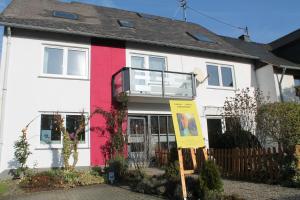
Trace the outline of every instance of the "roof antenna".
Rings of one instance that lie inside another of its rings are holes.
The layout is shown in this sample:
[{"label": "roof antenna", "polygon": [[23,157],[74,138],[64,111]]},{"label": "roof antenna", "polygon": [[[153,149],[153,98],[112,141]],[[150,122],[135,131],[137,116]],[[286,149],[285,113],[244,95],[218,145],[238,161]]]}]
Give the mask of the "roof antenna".
[{"label": "roof antenna", "polygon": [[180,2],[180,7],[182,8],[183,14],[183,19],[186,23],[187,21],[187,15],[186,11],[187,7],[187,0],[179,0]]},{"label": "roof antenna", "polygon": [[244,29],[245,35],[249,36],[249,30],[247,25]]}]

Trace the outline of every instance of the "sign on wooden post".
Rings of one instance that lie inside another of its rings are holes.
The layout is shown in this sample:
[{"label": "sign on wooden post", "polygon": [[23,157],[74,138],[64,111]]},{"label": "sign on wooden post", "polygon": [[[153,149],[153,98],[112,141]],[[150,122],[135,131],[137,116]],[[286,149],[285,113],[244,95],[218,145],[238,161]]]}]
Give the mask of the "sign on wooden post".
[{"label": "sign on wooden post", "polygon": [[[175,132],[176,139],[178,151],[178,155],[180,168],[180,172],[182,188],[183,198],[187,200],[187,193],[185,179],[185,175],[191,174],[195,173],[196,167],[197,169],[196,155],[195,153],[198,148],[202,148],[205,161],[207,158],[207,153],[204,147],[205,147],[204,141],[200,124],[200,120],[198,116],[197,109],[196,105],[194,101],[186,101],[170,100],[170,106],[172,114],[173,124]],[[184,170],[182,149],[190,149],[191,156],[193,165],[193,170]]]}]

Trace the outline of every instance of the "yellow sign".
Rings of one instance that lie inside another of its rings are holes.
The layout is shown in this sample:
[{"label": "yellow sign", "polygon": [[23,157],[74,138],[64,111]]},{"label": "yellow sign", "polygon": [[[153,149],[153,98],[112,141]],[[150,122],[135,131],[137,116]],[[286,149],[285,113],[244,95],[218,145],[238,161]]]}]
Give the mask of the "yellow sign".
[{"label": "yellow sign", "polygon": [[194,101],[188,101],[170,100],[170,106],[172,114],[173,123],[176,137],[177,145],[178,148],[200,148],[205,146],[201,128],[200,121],[199,116],[198,118],[197,108]]}]

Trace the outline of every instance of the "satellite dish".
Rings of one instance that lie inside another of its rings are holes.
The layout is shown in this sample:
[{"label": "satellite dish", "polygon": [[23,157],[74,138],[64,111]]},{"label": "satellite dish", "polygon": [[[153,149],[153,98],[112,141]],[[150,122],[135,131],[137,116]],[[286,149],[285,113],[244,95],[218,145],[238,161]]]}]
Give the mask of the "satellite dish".
[{"label": "satellite dish", "polygon": [[197,87],[200,83],[201,85],[208,77],[207,75],[206,77],[202,70],[198,68],[194,68],[193,73],[197,76],[195,76],[197,83]]}]

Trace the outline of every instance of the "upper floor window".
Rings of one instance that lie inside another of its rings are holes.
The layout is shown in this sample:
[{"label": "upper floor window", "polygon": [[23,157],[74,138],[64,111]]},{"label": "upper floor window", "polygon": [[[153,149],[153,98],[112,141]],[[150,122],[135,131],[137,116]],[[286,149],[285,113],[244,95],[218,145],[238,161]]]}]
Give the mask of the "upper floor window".
[{"label": "upper floor window", "polygon": [[131,67],[135,68],[150,69],[154,70],[165,71],[166,69],[166,59],[165,57],[157,56],[142,55],[138,54],[135,54],[131,56]]},{"label": "upper floor window", "polygon": [[66,47],[46,46],[44,48],[44,57],[43,70],[43,74],[49,75],[69,77],[80,78],[87,78],[88,76],[88,49],[83,49]]},{"label": "upper floor window", "polygon": [[207,67],[208,81],[208,85],[211,86],[222,87],[233,88],[234,86],[233,66],[220,65],[212,64],[208,64]]}]

